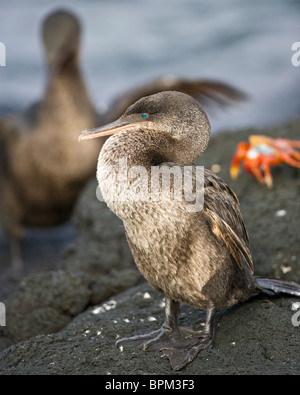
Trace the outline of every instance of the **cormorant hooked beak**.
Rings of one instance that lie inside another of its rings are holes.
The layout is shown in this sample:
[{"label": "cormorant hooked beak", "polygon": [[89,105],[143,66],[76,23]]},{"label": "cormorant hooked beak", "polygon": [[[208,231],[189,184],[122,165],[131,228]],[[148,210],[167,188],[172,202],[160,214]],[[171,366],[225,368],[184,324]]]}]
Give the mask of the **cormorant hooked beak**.
[{"label": "cormorant hooked beak", "polygon": [[136,122],[132,122],[124,120],[119,119],[115,121],[108,124],[104,126],[92,129],[82,131],[78,139],[79,142],[86,140],[95,139],[93,138],[108,136],[124,130],[139,128],[142,126],[145,127],[145,123],[149,127],[153,126],[153,122],[146,121]]}]

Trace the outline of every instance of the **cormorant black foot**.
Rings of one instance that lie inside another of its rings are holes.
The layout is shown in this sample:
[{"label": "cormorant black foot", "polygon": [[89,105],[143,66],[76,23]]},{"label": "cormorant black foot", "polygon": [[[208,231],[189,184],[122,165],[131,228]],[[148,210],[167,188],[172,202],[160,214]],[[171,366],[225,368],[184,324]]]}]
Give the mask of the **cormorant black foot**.
[{"label": "cormorant black foot", "polygon": [[212,337],[204,331],[195,332],[190,330],[186,328],[179,328],[181,332],[184,329],[186,334],[182,335],[181,339],[176,340],[176,343],[160,348],[163,353],[161,357],[164,358],[169,359],[172,369],[177,371],[182,369],[195,359],[200,351],[212,347]]},{"label": "cormorant black foot", "polygon": [[129,338],[122,339],[117,341],[116,344],[119,347],[139,348],[145,351],[158,350],[163,351],[162,358],[168,358],[171,364],[172,369],[176,370],[180,370],[193,360],[202,349],[206,349],[212,345],[212,339],[210,335],[201,331],[197,332],[190,329],[178,326],[173,329],[167,326],[163,325],[160,329],[145,335],[139,335]]}]

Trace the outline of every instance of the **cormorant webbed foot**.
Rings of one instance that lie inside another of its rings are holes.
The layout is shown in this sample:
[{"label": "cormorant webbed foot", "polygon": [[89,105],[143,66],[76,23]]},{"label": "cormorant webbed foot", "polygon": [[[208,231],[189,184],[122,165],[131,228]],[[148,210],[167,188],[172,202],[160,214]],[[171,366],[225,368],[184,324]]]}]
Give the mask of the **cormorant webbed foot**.
[{"label": "cormorant webbed foot", "polygon": [[[160,349],[163,353],[161,357],[164,358],[169,359],[171,366],[173,370],[180,370],[186,366],[195,359],[200,351],[211,347],[213,342],[212,337],[204,331],[195,332],[190,330],[190,336],[183,336],[177,339],[175,344],[171,344],[171,347],[164,347]],[[188,330],[188,328],[179,328],[182,329]]]}]

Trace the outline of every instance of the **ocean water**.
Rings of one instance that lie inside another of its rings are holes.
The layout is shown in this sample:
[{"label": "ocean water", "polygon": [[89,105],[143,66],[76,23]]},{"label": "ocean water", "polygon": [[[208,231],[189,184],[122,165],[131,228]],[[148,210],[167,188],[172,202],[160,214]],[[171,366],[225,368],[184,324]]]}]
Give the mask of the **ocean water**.
[{"label": "ocean water", "polygon": [[249,94],[249,100],[234,107],[211,114],[213,132],[241,127],[255,126],[262,127],[281,123],[300,115],[300,68],[292,65],[292,44],[300,41],[300,0],[72,0],[59,1],[55,0],[0,0],[0,41],[6,46],[6,67],[0,67],[0,110],[3,114],[9,109],[22,110],[43,95],[46,76],[40,36],[41,22],[48,13],[58,8],[66,8],[77,14],[81,21],[83,29],[81,64],[90,93],[97,108],[104,110],[115,97],[138,85],[164,75],[174,75],[189,78],[205,78],[221,80],[230,83]]}]

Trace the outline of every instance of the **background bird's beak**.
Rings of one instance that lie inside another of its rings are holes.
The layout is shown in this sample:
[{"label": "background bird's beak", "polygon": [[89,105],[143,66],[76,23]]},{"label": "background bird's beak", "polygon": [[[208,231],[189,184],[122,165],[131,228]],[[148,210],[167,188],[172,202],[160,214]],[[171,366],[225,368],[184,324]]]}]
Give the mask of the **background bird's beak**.
[{"label": "background bird's beak", "polygon": [[149,123],[151,122],[127,122],[119,119],[102,127],[86,130],[81,133],[78,139],[79,142],[99,137],[102,137],[111,135],[123,130],[127,130],[138,127],[137,128],[141,126],[141,124],[145,125],[145,123],[151,124]]}]

